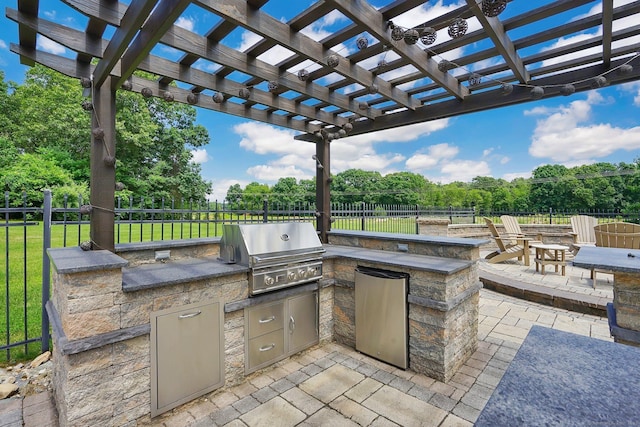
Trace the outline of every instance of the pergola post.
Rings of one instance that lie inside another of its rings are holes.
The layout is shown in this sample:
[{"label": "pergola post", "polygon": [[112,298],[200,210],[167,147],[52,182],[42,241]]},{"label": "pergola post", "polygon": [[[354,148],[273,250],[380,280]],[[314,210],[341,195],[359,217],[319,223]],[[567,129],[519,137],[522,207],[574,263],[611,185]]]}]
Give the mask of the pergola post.
[{"label": "pergola post", "polygon": [[316,199],[316,208],[319,215],[317,222],[317,227],[321,242],[328,243],[327,233],[331,228],[330,177],[330,143],[324,135],[316,143]]},{"label": "pergola post", "polygon": [[90,161],[90,202],[92,209],[90,227],[90,236],[92,244],[92,248],[97,250],[102,249],[114,252],[115,188],[115,139],[116,91],[111,88],[110,76],[103,85],[94,89],[93,98],[92,131]]}]

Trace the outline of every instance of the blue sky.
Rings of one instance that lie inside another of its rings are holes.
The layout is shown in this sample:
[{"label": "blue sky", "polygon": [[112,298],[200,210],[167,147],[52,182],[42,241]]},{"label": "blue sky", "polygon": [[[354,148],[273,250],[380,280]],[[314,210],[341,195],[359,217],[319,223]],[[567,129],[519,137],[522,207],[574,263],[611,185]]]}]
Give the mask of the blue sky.
[{"label": "blue sky", "polygon": [[[572,95],[544,100],[364,135],[343,138],[332,142],[332,174],[352,168],[378,171],[383,174],[400,171],[420,173],[433,182],[469,181],[476,176],[490,176],[510,180],[516,177],[528,177],[533,169],[544,164],[560,164],[572,166],[597,162],[631,162],[640,155],[640,81]],[[208,129],[211,141],[205,148],[193,152],[195,161],[201,164],[204,178],[213,182],[213,199],[223,200],[230,185],[238,183],[243,186],[253,181],[273,185],[280,177],[311,178],[316,174],[313,144],[294,140],[294,131],[199,108],[197,121]],[[18,25],[4,17],[4,8],[0,28],[0,66],[7,80],[22,82],[26,68],[19,63],[19,57],[9,51],[10,43],[18,43]],[[457,7],[465,1],[432,1],[396,19],[395,23],[405,27],[414,26]],[[39,7],[51,21],[70,23],[74,28],[83,29],[87,21],[60,1],[42,0]],[[176,23],[203,35],[216,22],[216,18],[191,5]],[[264,11],[285,22],[314,2],[310,0],[272,0]],[[304,29],[305,33],[317,41],[349,22],[336,12]],[[260,37],[237,29],[223,41],[230,47],[242,49],[253,44]],[[527,55],[598,35],[599,29],[581,33],[530,49]],[[564,14],[550,19],[570,21],[600,11],[600,2],[593,2],[568,15]],[[528,0],[513,0],[499,18],[504,19],[519,13]],[[274,64],[286,57],[286,53],[273,49],[259,58]],[[39,38],[39,49],[64,54],[64,47]],[[152,53],[177,60],[181,54],[161,45]],[[614,22],[614,29],[638,24],[636,15]],[[346,45],[339,48],[342,55],[355,51],[355,46]],[[392,0],[369,0],[376,8],[388,4]],[[7,0],[2,5],[17,9],[17,0]],[[216,65],[203,62],[198,67],[211,71]],[[445,31],[439,31],[438,44],[449,37]],[[469,20],[470,32],[480,25],[474,20]],[[624,4],[629,0],[614,0],[614,8]],[[535,3],[541,5],[551,0],[540,0]]]}]

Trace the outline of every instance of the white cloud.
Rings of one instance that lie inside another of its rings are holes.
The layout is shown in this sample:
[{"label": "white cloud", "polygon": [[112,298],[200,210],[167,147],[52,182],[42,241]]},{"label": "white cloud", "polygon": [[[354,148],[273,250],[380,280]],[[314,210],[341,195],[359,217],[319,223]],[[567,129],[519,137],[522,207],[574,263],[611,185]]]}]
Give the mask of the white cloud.
[{"label": "white cloud", "polygon": [[513,172],[515,173],[510,173],[504,174],[502,178],[509,182],[517,178],[531,178],[532,175],[531,172]]},{"label": "white cloud", "polygon": [[640,107],[640,84],[639,80],[634,82],[622,84],[618,87],[621,91],[635,94],[633,104],[638,107]]},{"label": "white cloud", "polygon": [[640,149],[640,127],[624,128],[616,127],[608,123],[590,123],[593,105],[609,102],[598,93],[592,90],[586,100],[573,101],[569,105],[556,108],[529,110],[528,115],[540,115],[544,117],[537,122],[528,153],[537,158],[546,158],[569,165],[589,163],[596,159],[606,157],[619,150],[631,151]]},{"label": "white cloud", "polygon": [[192,156],[192,160],[190,160],[194,163],[201,164],[206,162],[210,160],[210,158],[206,150],[207,149],[196,149],[191,151]]},{"label": "white cloud", "polygon": [[440,163],[454,158],[459,152],[459,148],[445,143],[438,144],[427,147],[427,153],[419,153],[414,155],[406,161],[406,165],[409,170],[416,171],[425,171],[433,168]]},{"label": "white cloud", "polygon": [[3,50],[8,48],[8,46],[5,41],[0,39],[0,49],[4,49]]},{"label": "white cloud", "polygon": [[290,130],[286,130],[257,122],[246,122],[233,126],[234,132],[241,136],[240,146],[246,150],[260,154],[288,154],[295,152],[300,154],[307,153],[310,155],[315,152],[312,144],[299,141],[294,141],[295,132]]},{"label": "white cloud", "polygon": [[64,54],[66,50],[65,47],[52,40],[38,34],[37,39],[37,43],[38,48],[42,49],[43,51],[55,54]]},{"label": "white cloud", "polygon": [[408,125],[403,127],[368,133],[346,138],[345,140],[352,144],[371,144],[381,142],[406,142],[415,140],[419,138],[428,136],[434,132],[447,128],[450,122],[449,118],[431,121],[412,125]]},{"label": "white cloud", "polygon": [[[259,180],[275,182],[282,177],[294,177],[298,179],[309,179],[314,177],[316,172],[316,164],[312,157],[315,152],[315,144],[294,140],[295,132],[256,122],[247,122],[234,126],[233,131],[241,137],[240,146],[248,151],[267,156],[275,156],[275,158],[266,160],[264,164],[257,164],[247,168],[247,173]],[[330,171],[335,174],[353,168],[377,171],[384,175],[401,169],[406,157],[400,153],[388,152],[379,154],[373,146],[377,143],[399,143],[413,141],[449,126],[449,119],[444,119],[403,127],[401,131],[393,129],[334,140],[331,145],[331,158]]]},{"label": "white cloud", "polygon": [[441,169],[442,176],[437,180],[444,183],[456,181],[469,182],[474,178],[478,176],[491,176],[491,170],[489,166],[485,161],[463,160],[454,160],[443,165]]},{"label": "white cloud", "polygon": [[308,173],[298,168],[293,165],[289,165],[285,167],[273,164],[266,165],[256,165],[246,170],[248,174],[255,177],[259,182],[277,182],[280,178],[287,177],[293,177],[298,180],[303,179],[309,179],[311,175]]},{"label": "white cloud", "polygon": [[175,25],[190,31],[194,31],[193,30],[195,26],[195,20],[192,18],[183,17],[179,17],[176,21]]},{"label": "white cloud", "polygon": [[212,180],[212,194],[209,195],[208,199],[211,201],[217,201],[222,204],[227,194],[228,188],[235,184],[239,184],[241,188],[246,188],[244,187],[251,182],[247,181],[234,179],[224,179],[220,180]]}]

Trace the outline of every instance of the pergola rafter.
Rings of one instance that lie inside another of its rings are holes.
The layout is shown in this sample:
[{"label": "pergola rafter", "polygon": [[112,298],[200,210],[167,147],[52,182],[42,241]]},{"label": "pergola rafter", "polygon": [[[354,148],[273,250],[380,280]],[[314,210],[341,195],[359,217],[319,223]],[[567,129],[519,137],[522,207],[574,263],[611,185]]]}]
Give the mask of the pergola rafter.
[{"label": "pergola rafter", "polygon": [[[93,85],[93,126],[106,126],[104,140],[93,140],[91,157],[92,204],[103,208],[92,219],[92,238],[97,247],[113,248],[113,215],[107,207],[114,194],[114,168],[102,160],[105,153],[115,153],[115,97],[118,90],[129,90],[265,123],[298,131],[296,140],[316,143],[316,157],[326,167],[317,177],[319,229],[324,239],[330,227],[329,192],[330,142],[335,139],[526,102],[564,94],[567,86],[578,92],[640,79],[640,0],[615,7],[613,0],[545,0],[541,2],[504,1],[505,13],[487,15],[481,0],[467,0],[441,14],[432,13],[436,2],[420,0],[379,0],[375,7],[366,0],[317,0],[306,7],[284,0],[144,0],[122,3],[116,0],[63,0],[55,3],[87,18],[84,29],[48,20],[39,0],[16,0],[18,8],[6,8],[6,17],[18,23],[19,43],[10,47],[26,65],[38,63]],[[399,26],[404,31],[437,31],[439,40],[428,43],[405,37],[391,38],[391,29]],[[178,20],[195,11],[213,24],[203,33],[178,26]],[[312,37],[310,29],[328,16],[340,16],[331,34]],[[445,34],[454,19],[471,20],[481,27],[446,38]],[[38,34],[57,42],[68,50],[60,55],[44,52],[37,41]],[[301,10],[285,20],[271,14],[273,3]],[[240,49],[236,38],[244,30],[260,36],[252,46]],[[290,53],[275,60],[271,52],[279,49]],[[158,45],[174,52],[169,58]],[[557,43],[574,37],[576,42]]]}]

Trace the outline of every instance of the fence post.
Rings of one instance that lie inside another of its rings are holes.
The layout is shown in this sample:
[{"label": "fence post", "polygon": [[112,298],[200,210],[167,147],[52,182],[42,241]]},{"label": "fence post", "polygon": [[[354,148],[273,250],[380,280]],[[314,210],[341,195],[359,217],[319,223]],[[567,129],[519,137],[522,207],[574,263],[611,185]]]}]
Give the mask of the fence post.
[{"label": "fence post", "polygon": [[549,225],[552,225],[553,209],[551,206],[549,209]]},{"label": "fence post", "polygon": [[451,204],[449,207],[449,220],[452,225],[453,222],[452,218],[453,214],[453,208]]},{"label": "fence post", "polygon": [[362,204],[361,229],[361,231],[365,231],[366,229],[366,207],[364,201]]},{"label": "fence post", "polygon": [[267,223],[268,221],[268,201],[265,197],[265,199],[263,199],[263,223]]},{"label": "fence post", "polygon": [[472,206],[472,224],[475,224],[476,222],[476,207],[474,206]]},{"label": "fence post", "polygon": [[46,304],[50,298],[50,262],[47,251],[51,246],[51,224],[52,202],[52,195],[51,190],[45,188],[44,193],[43,216],[43,241],[42,276],[42,300],[41,347],[41,351],[45,352],[49,350],[49,343],[50,339],[49,330],[49,321],[46,309]]},{"label": "fence post", "polygon": [[418,222],[419,216],[419,206],[417,203],[415,206],[415,234],[420,234],[419,231],[419,226]]}]

